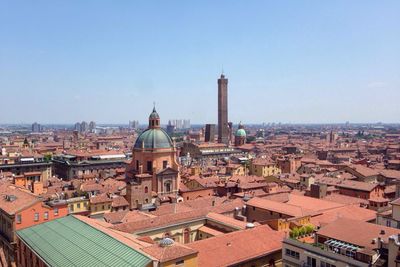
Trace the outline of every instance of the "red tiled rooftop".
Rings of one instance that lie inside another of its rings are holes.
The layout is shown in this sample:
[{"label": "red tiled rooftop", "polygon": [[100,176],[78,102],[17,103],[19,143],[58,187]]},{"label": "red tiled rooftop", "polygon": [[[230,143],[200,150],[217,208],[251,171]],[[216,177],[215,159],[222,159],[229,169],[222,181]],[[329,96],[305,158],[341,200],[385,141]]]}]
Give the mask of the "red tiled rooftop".
[{"label": "red tiled rooftop", "polygon": [[198,266],[217,267],[228,266],[241,263],[251,259],[253,259],[272,253],[280,251],[282,247],[283,234],[272,230],[267,226],[259,226],[252,229],[243,230],[230,233],[223,235],[213,237],[203,240],[188,244],[187,246],[190,247],[199,252],[198,257]]},{"label": "red tiled rooftop", "polygon": [[[4,210],[7,213],[11,215],[15,214],[15,213],[40,201],[37,197],[29,192],[25,191],[10,184],[5,182],[0,182],[0,209]],[[15,196],[15,200],[11,201],[7,200],[6,196]]]},{"label": "red tiled rooftop", "polygon": [[363,247],[371,249],[375,249],[378,243],[372,244],[372,240],[379,237],[383,240],[387,242],[388,237],[392,235],[396,235],[400,233],[400,229],[391,228],[384,226],[365,222],[351,219],[347,218],[340,218],[325,226],[321,227],[317,234],[323,236],[334,239],[346,242]]},{"label": "red tiled rooftop", "polygon": [[196,255],[198,253],[197,250],[191,248],[187,246],[174,242],[174,244],[167,246],[163,247],[158,244],[155,244],[148,247],[142,248],[142,252],[143,251],[147,254],[157,259],[162,263],[163,263],[192,255]]},{"label": "red tiled rooftop", "polygon": [[256,197],[251,199],[247,202],[247,206],[250,206],[255,207],[269,211],[273,211],[279,213],[287,215],[294,217],[300,217],[308,215],[312,215],[313,211],[306,209],[301,208],[301,207],[289,204],[277,202],[270,200]]}]

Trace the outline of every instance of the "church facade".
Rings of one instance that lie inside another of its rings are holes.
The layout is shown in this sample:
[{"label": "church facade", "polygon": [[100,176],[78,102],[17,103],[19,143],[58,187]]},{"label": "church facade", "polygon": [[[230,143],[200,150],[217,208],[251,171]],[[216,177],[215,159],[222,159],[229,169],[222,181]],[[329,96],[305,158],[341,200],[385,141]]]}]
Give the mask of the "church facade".
[{"label": "church facade", "polygon": [[154,108],[149,117],[149,124],[148,129],[141,133],[137,139],[133,148],[132,160],[127,169],[126,177],[127,187],[127,191],[126,198],[130,205],[130,209],[134,209],[142,207],[147,204],[151,204],[154,197],[161,197],[171,195],[175,196],[178,194],[180,181],[179,170],[179,165],[177,161],[177,152],[174,143],[168,134],[161,128],[159,115]]}]

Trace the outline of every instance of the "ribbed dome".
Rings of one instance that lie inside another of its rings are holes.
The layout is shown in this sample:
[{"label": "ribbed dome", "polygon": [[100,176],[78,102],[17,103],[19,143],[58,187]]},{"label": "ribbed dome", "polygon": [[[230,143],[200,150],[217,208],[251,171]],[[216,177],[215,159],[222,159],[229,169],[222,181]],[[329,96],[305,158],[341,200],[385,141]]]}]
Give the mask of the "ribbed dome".
[{"label": "ribbed dome", "polygon": [[155,107],[154,107],[152,112],[149,117],[149,119],[160,119],[159,115],[156,110]]},{"label": "ribbed dome", "polygon": [[143,147],[143,148],[147,149],[168,148],[172,148],[173,146],[172,140],[169,136],[163,129],[159,128],[154,128],[156,129],[148,129],[141,134],[137,139],[135,143],[134,148],[138,148],[139,149]]},{"label": "ribbed dome", "polygon": [[243,129],[238,129],[235,134],[235,136],[242,137],[246,137],[246,131]]},{"label": "ribbed dome", "polygon": [[160,241],[160,245],[161,247],[165,247],[170,246],[174,244],[174,240],[170,238],[166,237],[164,238]]}]

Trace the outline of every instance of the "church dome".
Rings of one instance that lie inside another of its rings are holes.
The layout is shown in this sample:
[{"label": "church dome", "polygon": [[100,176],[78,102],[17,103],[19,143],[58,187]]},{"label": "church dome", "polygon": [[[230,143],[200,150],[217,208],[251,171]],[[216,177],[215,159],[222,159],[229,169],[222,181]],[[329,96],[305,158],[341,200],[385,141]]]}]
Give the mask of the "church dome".
[{"label": "church dome", "polygon": [[154,107],[152,112],[149,117],[150,121],[152,119],[160,119],[159,115],[156,110],[155,107]]},{"label": "church dome", "polygon": [[164,238],[160,241],[160,245],[161,247],[165,247],[172,246],[174,244],[174,240],[170,238],[166,237]]},{"label": "church dome", "polygon": [[160,127],[160,119],[159,115],[154,107],[152,112],[149,117],[149,126],[147,130],[140,134],[135,143],[134,148],[139,149],[143,148],[146,149],[172,148],[173,148],[173,144],[171,139],[169,135]]},{"label": "church dome", "polygon": [[235,136],[240,137],[246,137],[246,131],[243,129],[238,129],[235,134]]},{"label": "church dome", "polygon": [[143,148],[147,149],[168,148],[172,148],[173,146],[172,140],[169,136],[163,129],[159,128],[156,128],[152,129],[148,129],[141,134],[140,135],[137,139],[135,143],[134,148]]}]

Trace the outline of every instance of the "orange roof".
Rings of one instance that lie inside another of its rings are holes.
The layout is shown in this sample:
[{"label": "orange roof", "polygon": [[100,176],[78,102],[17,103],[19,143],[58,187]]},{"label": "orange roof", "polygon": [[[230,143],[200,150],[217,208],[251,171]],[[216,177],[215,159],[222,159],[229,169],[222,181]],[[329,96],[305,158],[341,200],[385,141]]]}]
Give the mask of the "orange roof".
[{"label": "orange roof", "polygon": [[341,204],[333,202],[315,198],[304,196],[293,194],[289,194],[289,200],[285,203],[289,204],[304,208],[305,209],[309,209],[318,212],[319,212],[345,206],[343,205],[345,204]]},{"label": "orange roof", "polygon": [[203,226],[198,229],[198,230],[208,234],[212,236],[217,236],[222,235],[225,233],[214,229],[207,226]]},{"label": "orange roof", "polygon": [[121,196],[119,196],[112,199],[112,207],[120,207],[129,206],[129,204],[125,198]]},{"label": "orange roof", "polygon": [[219,223],[238,229],[246,229],[246,222],[237,220],[231,217],[230,217],[220,214],[212,212],[211,212],[207,214],[206,218],[210,220],[215,221],[218,223]]},{"label": "orange roof", "polygon": [[386,242],[389,236],[396,235],[400,233],[400,229],[391,228],[384,226],[361,221],[345,218],[340,218],[327,225],[322,227],[317,233],[319,235],[338,240],[346,242],[363,247],[371,249],[377,248],[378,243],[372,244],[371,240],[379,237]]},{"label": "orange roof", "polygon": [[330,223],[334,221],[339,218],[345,218],[354,219],[358,221],[368,222],[376,219],[376,211],[364,208],[359,207],[354,205],[350,205],[341,207],[327,211],[325,211],[321,214],[311,218],[311,223],[315,225],[315,226],[319,226]]},{"label": "orange roof", "polygon": [[105,194],[100,194],[102,195],[97,195],[90,198],[90,203],[93,204],[103,203],[110,202],[114,201]]},{"label": "orange roof", "polygon": [[267,225],[245,230],[237,231],[223,235],[213,237],[186,245],[198,251],[198,265],[210,267],[218,266],[218,267],[234,265],[253,259],[261,257],[281,250],[282,248],[283,233],[273,231]]},{"label": "orange roof", "polygon": [[279,213],[287,215],[294,217],[301,217],[305,216],[310,215],[314,212],[308,209],[304,209],[298,206],[293,205],[289,204],[272,201],[271,200],[254,197],[248,201],[246,205],[249,206],[255,207],[269,211],[273,211]]},{"label": "orange roof", "polygon": [[165,227],[190,220],[199,220],[206,219],[206,215],[210,212],[213,211],[217,213],[223,213],[229,211],[233,211],[235,207],[239,207],[243,205],[241,200],[237,199],[229,202],[219,204],[218,206],[204,207],[200,207],[196,209],[188,211],[182,212],[170,213],[166,214],[156,217],[133,222],[129,222],[116,225],[113,228],[117,230],[129,233],[141,232],[161,227]]},{"label": "orange roof", "polygon": [[181,244],[174,242],[174,244],[167,246],[163,247],[158,244],[155,244],[151,246],[142,249],[144,252],[153,257],[157,259],[162,263],[193,255],[197,254],[197,251],[191,248]]},{"label": "orange roof", "polygon": [[[0,183],[0,208],[10,215],[12,215],[40,201],[37,197],[29,192],[23,190],[8,183]],[[11,201],[7,200],[6,196],[15,196],[15,200]]]}]

